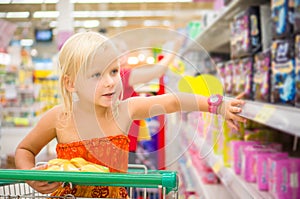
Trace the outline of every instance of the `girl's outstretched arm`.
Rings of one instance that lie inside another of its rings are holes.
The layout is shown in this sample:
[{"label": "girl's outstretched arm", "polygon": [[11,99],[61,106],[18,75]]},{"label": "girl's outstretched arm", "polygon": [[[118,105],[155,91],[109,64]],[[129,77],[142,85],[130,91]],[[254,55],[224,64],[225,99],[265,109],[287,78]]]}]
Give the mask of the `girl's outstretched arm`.
[{"label": "girl's outstretched arm", "polygon": [[[197,111],[208,112],[209,108],[208,102],[208,98],[204,96],[194,94],[184,93],[169,93],[169,94],[147,97],[136,97],[128,99],[128,106],[130,115],[132,119],[142,119],[152,117],[158,115],[171,113],[181,111]],[[227,120],[231,128],[237,129],[238,127],[235,122],[245,122],[246,120],[242,117],[236,114],[241,112],[241,107],[245,102],[237,98],[227,98],[223,100],[218,112],[220,114]]]}]

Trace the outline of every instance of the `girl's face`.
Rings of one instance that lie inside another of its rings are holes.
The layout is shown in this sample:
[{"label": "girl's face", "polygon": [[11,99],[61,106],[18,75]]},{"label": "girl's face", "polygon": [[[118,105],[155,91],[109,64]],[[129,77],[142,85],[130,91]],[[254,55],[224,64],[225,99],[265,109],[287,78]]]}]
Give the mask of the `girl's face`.
[{"label": "girl's face", "polygon": [[119,66],[116,61],[112,62],[114,53],[109,49],[104,49],[104,51],[96,53],[94,59],[91,64],[86,71],[79,71],[84,75],[79,75],[83,78],[78,77],[75,86],[80,100],[84,100],[93,103],[98,106],[109,107],[119,98],[121,91],[121,85],[120,70]]}]

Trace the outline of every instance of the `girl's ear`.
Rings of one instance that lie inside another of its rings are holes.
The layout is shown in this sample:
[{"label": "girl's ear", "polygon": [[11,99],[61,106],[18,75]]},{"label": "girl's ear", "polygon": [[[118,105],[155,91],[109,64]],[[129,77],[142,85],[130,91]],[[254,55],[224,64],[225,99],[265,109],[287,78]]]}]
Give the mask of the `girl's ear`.
[{"label": "girl's ear", "polygon": [[68,75],[64,75],[63,79],[64,85],[67,91],[68,90],[70,92],[75,92],[75,85],[73,81]]}]

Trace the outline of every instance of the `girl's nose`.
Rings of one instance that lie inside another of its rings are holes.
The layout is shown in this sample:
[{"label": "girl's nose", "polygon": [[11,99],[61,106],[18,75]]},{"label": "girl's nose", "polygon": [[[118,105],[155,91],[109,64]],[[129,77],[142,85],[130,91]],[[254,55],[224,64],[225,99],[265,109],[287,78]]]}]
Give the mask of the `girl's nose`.
[{"label": "girl's nose", "polygon": [[113,78],[109,75],[107,75],[105,79],[104,85],[106,86],[104,87],[110,87],[114,86],[115,83]]}]

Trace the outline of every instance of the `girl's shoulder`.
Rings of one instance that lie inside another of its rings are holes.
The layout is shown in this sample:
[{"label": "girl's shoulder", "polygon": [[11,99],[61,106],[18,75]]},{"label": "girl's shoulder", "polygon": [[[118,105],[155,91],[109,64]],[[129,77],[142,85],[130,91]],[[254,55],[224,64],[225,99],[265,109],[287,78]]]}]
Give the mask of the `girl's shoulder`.
[{"label": "girl's shoulder", "polygon": [[63,106],[61,105],[57,105],[49,109],[42,115],[41,119],[48,120],[57,121],[57,119],[61,118],[63,115]]}]

